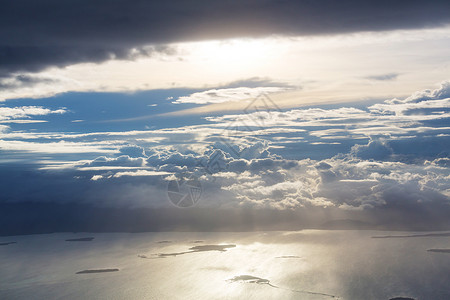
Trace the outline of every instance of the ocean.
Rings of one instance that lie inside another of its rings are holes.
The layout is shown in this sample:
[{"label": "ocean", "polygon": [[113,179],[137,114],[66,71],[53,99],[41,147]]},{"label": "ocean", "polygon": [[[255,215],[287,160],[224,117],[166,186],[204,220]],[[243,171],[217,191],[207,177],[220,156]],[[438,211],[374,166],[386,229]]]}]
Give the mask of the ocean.
[{"label": "ocean", "polygon": [[450,299],[450,255],[446,249],[450,249],[450,237],[448,233],[368,231],[346,230],[306,230],[283,232],[169,232],[147,233],[63,233],[0,237],[0,299],[346,299],[353,300],[405,298],[428,300]]}]

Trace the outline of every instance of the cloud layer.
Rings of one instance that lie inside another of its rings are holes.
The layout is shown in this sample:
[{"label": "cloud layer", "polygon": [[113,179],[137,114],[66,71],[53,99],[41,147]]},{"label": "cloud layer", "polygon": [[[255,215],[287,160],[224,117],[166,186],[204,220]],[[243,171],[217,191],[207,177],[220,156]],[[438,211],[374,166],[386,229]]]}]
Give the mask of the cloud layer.
[{"label": "cloud layer", "polygon": [[[357,216],[377,224],[383,223],[390,216],[408,228],[411,218],[421,220],[421,225],[436,228],[444,224],[450,211],[449,139],[450,99],[448,95],[449,83],[444,81],[437,89],[416,92],[409,97],[356,107],[325,107],[295,109],[284,111],[255,102],[257,110],[249,110],[239,114],[212,116],[189,125],[129,131],[59,132],[3,130],[0,141],[3,162],[0,176],[1,202],[9,205],[30,202],[63,205],[83,205],[115,209],[175,209],[168,199],[168,184],[185,176],[193,176],[199,180],[202,190],[201,200],[193,210],[198,212],[204,209],[227,210],[236,218],[235,211],[255,210],[267,222],[264,211],[295,212],[309,213],[326,222],[326,216]],[[57,110],[38,106],[0,107],[0,115],[6,122],[38,116],[43,118],[52,115],[63,117],[70,108]]]},{"label": "cloud layer", "polygon": [[[241,37],[257,37],[273,35],[313,35],[368,31],[432,27],[447,24],[450,20],[448,13],[450,5],[447,1],[435,1],[431,4],[425,1],[359,1],[349,0],[336,2],[328,0],[314,1],[276,1],[272,0],[239,2],[207,1],[202,0],[192,1],[151,2],[138,0],[130,1],[87,1],[65,2],[50,0],[36,2],[27,0],[3,2],[0,14],[0,75],[24,71],[37,71],[50,66],[65,66],[71,64],[85,62],[99,62],[111,59],[129,59],[139,55],[150,55],[156,51],[170,52],[169,48],[156,46],[172,42]],[[148,48],[143,47],[150,44],[155,46]]]}]

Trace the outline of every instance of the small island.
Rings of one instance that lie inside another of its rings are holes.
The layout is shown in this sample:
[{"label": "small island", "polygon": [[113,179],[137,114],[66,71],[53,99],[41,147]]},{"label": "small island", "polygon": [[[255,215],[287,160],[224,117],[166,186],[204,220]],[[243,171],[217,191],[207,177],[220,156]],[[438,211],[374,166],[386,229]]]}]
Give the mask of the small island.
[{"label": "small island", "polygon": [[299,259],[303,257],[292,255],[282,255],[284,256],[279,256],[275,258],[288,259]]},{"label": "small island", "polygon": [[[204,252],[212,251],[225,252],[230,248],[233,248],[237,246],[235,245],[200,245],[198,246],[191,247],[190,246],[189,251],[170,253],[162,253],[154,254],[155,257],[163,258],[171,256],[177,256],[191,253]],[[143,258],[150,258],[145,255],[138,255],[138,257]]]},{"label": "small island", "polygon": [[450,253],[450,249],[429,249],[426,251],[430,252],[443,253]]},{"label": "small island", "polygon": [[112,269],[93,269],[80,271],[75,274],[86,274],[99,273],[116,272],[120,270],[116,268]]},{"label": "small island", "polygon": [[15,244],[18,242],[6,242],[4,243],[0,243],[0,246],[6,246],[11,244]]},{"label": "small island", "polygon": [[64,240],[67,242],[89,242],[93,240],[95,238],[93,237],[86,237],[82,238],[68,239]]},{"label": "small island", "polygon": [[372,238],[376,238],[380,239],[385,238],[411,238],[430,237],[446,237],[450,236],[450,232],[446,232],[442,233],[428,233],[422,234],[404,235],[394,235],[376,236],[372,236]]},{"label": "small island", "polygon": [[245,283],[252,283],[270,286],[270,287],[278,289],[281,289],[289,291],[296,293],[301,293],[305,294],[316,295],[334,298],[340,298],[336,296],[329,294],[317,292],[302,290],[297,290],[286,288],[281,287],[274,285],[270,282],[270,280],[250,275],[240,275],[227,280],[228,283],[234,283],[238,282]]}]

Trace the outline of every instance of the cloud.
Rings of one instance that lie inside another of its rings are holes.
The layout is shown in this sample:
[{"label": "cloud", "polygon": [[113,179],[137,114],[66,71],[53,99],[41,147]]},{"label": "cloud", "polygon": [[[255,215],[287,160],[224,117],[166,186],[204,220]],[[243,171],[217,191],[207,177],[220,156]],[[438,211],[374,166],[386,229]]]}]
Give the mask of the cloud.
[{"label": "cloud", "polygon": [[450,18],[447,13],[450,5],[447,1],[434,1],[432,5],[425,1],[381,1],[373,2],[349,0],[337,2],[328,0],[314,1],[277,1],[273,0],[242,2],[231,2],[198,0],[189,3],[185,1],[160,2],[130,1],[120,0],[113,3],[102,1],[63,2],[55,0],[49,0],[38,4],[30,0],[13,1],[9,0],[3,4],[0,16],[0,63],[0,73],[7,74],[23,71],[37,71],[50,66],[65,66],[71,64],[85,62],[99,62],[115,58],[128,59],[135,57],[136,53],[146,55],[156,52],[167,52],[167,49],[158,49],[158,46],[148,49],[142,46],[150,44],[159,45],[180,41],[242,37],[255,37],[275,35],[318,35],[365,31],[375,31],[440,26],[449,22]]},{"label": "cloud", "polygon": [[286,83],[280,82],[275,81],[270,78],[254,77],[250,77],[252,78],[248,78],[234,81],[230,82],[229,83],[222,86],[221,88],[225,89],[234,88],[245,87],[249,88],[268,87],[274,87],[290,89],[288,88],[294,88],[296,87]]},{"label": "cloud", "polygon": [[[369,160],[351,155],[339,156],[319,161],[307,159],[301,160],[289,160],[275,157],[257,158],[233,158],[227,153],[217,149],[202,155],[184,155],[177,153],[157,158],[153,155],[146,161],[144,157],[134,158],[123,156],[116,158],[100,157],[80,167],[122,166],[130,168],[118,171],[113,169],[99,174],[100,169],[78,168],[65,170],[52,175],[52,173],[36,175],[48,179],[24,178],[26,184],[33,186],[45,184],[41,188],[42,193],[48,194],[50,186],[54,184],[48,177],[57,176],[72,187],[68,190],[83,189],[84,198],[94,203],[108,199],[111,206],[122,205],[128,193],[132,193],[135,198],[126,198],[129,205],[145,204],[152,206],[167,205],[164,194],[167,182],[163,177],[174,172],[184,172],[196,174],[200,177],[205,194],[204,205],[218,205],[223,208],[249,207],[271,209],[295,209],[313,207],[332,207],[348,210],[386,209],[390,207],[405,208],[418,211],[426,206],[427,210],[441,209],[444,204],[449,202],[450,179],[446,165],[446,158],[438,159],[420,164]],[[153,189],[161,197],[153,203],[148,201]],[[218,160],[222,167],[206,169],[207,164]],[[83,178],[100,185],[85,189],[85,182]],[[26,199],[44,196],[38,193],[29,195]],[[11,198],[13,190],[8,190],[3,196]],[[378,144],[371,141],[365,148],[375,150],[371,145]],[[47,201],[61,201],[48,195]],[[150,193],[139,194],[139,188]],[[58,188],[58,194],[66,192],[62,189]],[[3,180],[2,184],[8,184],[9,180]],[[74,198],[67,195],[66,199]],[[74,181],[75,177],[82,178]],[[27,182],[32,179],[35,183]]]},{"label": "cloud", "polygon": [[22,152],[28,153],[32,156],[37,153],[48,154],[62,154],[101,153],[114,153],[116,147],[106,142],[68,142],[64,141],[54,142],[33,142],[17,140],[10,140],[0,139],[0,150],[14,152]]},{"label": "cloud", "polygon": [[0,132],[3,133],[9,130],[10,127],[5,125],[0,125]]},{"label": "cloud", "polygon": [[[237,206],[271,209],[297,209],[303,207],[334,207],[345,210],[359,210],[386,209],[390,207],[403,208],[418,212],[426,205],[428,210],[439,209],[449,201],[447,194],[450,186],[450,178],[445,167],[445,158],[416,164],[387,161],[395,152],[383,141],[371,141],[366,145],[355,145],[349,154],[319,161],[307,159],[301,160],[288,160],[274,156],[267,151],[267,144],[257,143],[245,148],[241,157],[235,157],[229,152],[214,148],[204,154],[156,153],[147,158],[147,165],[160,171],[134,171],[111,173],[91,178],[96,179],[117,178],[123,176],[134,176],[157,175],[161,172],[191,172],[200,175],[204,186],[216,198],[207,201],[219,202],[222,208],[232,208]],[[109,164],[113,160],[97,159],[98,164]],[[131,159],[123,159],[122,166]],[[267,152],[266,157],[260,157],[263,152]],[[119,164],[119,160],[114,160],[115,164]],[[405,200],[398,201],[400,196]]]},{"label": "cloud", "polygon": [[191,103],[200,104],[221,103],[231,101],[231,102],[254,98],[261,94],[273,93],[278,92],[286,91],[286,88],[278,87],[256,87],[252,88],[242,87],[235,88],[219,89],[214,89],[195,93],[188,96],[184,96],[179,98],[174,101],[174,103]]},{"label": "cloud", "polygon": [[[145,130],[104,131],[104,127],[92,115],[72,116],[72,112],[80,109],[79,107],[57,108],[47,108],[40,106],[6,107],[0,105],[0,122],[36,122],[35,117],[41,114],[58,114],[71,111],[71,119],[82,117],[86,122],[70,125],[73,131],[90,126],[95,126],[88,132],[54,132],[49,123],[46,129],[52,131],[20,131],[4,127],[0,147],[5,150],[21,152],[21,157],[25,157],[28,152],[30,158],[37,152],[74,154],[71,159],[76,160],[80,159],[79,153],[86,153],[81,159],[92,159],[89,153],[100,155],[109,154],[116,157],[122,155],[134,158],[142,157],[149,161],[155,159],[155,163],[160,164],[161,160],[165,160],[167,169],[194,165],[197,155],[202,155],[211,147],[222,150],[233,158],[258,159],[275,156],[293,159],[322,159],[331,157],[339,153],[348,153],[355,144],[361,144],[355,154],[368,159],[384,160],[415,161],[432,160],[437,154],[440,158],[447,153],[449,128],[448,123],[450,116],[450,98],[444,98],[418,102],[388,101],[368,106],[346,107],[323,106],[319,108],[294,109],[281,111],[270,107],[264,107],[258,111],[252,111],[208,117],[188,125],[172,128],[163,128],[173,119],[163,120],[158,129],[152,128]],[[369,141],[374,141],[367,147],[371,148],[381,142],[393,151],[391,156],[375,151],[370,156],[365,148]],[[440,88],[433,94],[445,96],[445,88]],[[116,125],[109,123],[109,129]],[[104,108],[100,105],[99,112]]]},{"label": "cloud", "polygon": [[[202,187],[202,197],[194,211],[255,211],[256,215],[270,212],[274,216],[305,213],[325,221],[327,216],[356,215],[369,219],[375,224],[392,224],[392,218],[409,228],[416,225],[411,221],[420,219],[424,228],[434,228],[443,222],[447,222],[450,211],[449,134],[446,88],[444,83],[443,88],[423,93],[429,95],[428,100],[417,101],[391,100],[369,106],[345,107],[326,106],[305,109],[253,111],[210,117],[201,122],[197,119],[190,125],[175,127],[132,131],[50,132],[18,131],[13,127],[4,129],[0,143],[2,166],[0,170],[0,203],[50,203],[55,206],[72,203],[101,207],[130,209],[141,208],[155,209],[172,207],[167,197],[167,184],[181,173],[198,177]],[[4,118],[12,120],[57,111],[37,106],[12,108],[1,106]],[[217,225],[218,220],[195,214],[204,227]],[[231,217],[225,224],[235,222],[240,217]],[[22,158],[20,167],[12,164]],[[268,217],[265,222],[279,222]],[[299,223],[289,221],[289,227]],[[175,220],[165,220],[171,225]]]},{"label": "cloud", "polygon": [[434,160],[430,162],[431,161],[426,161],[425,164],[429,164],[437,166],[441,166],[445,168],[450,168],[450,158],[438,158]]},{"label": "cloud", "polygon": [[116,166],[137,167],[141,167],[145,166],[145,158],[141,157],[131,157],[127,155],[122,155],[116,158],[109,158],[105,156],[101,156],[88,163],[82,165],[82,167],[86,167],[107,166]]},{"label": "cloud", "polygon": [[387,74],[376,75],[366,76],[365,78],[370,80],[385,81],[393,80],[397,79],[400,74],[398,73],[385,73]]},{"label": "cloud", "polygon": [[180,97],[172,102],[175,103],[185,103],[206,104],[230,102],[235,102],[247,99],[254,99],[261,95],[267,94],[284,92],[295,89],[299,89],[299,87],[295,87],[286,83],[276,82],[268,78],[253,77],[248,79],[240,80],[232,82],[220,88],[212,89],[194,93],[190,95]]},{"label": "cloud", "polygon": [[412,95],[403,100],[394,99],[386,102],[391,104],[410,103],[418,103],[424,101],[434,100],[438,100],[448,98],[450,98],[450,81],[445,81],[440,84],[440,87],[434,90],[429,90],[429,89],[421,91],[417,91]]},{"label": "cloud", "polygon": [[[311,145],[319,146],[334,145],[344,145],[350,141],[358,143],[364,142],[369,139],[383,139],[393,141],[398,145],[408,143],[408,139],[412,142],[422,139],[430,141],[428,136],[435,136],[437,149],[444,149],[445,134],[449,131],[448,126],[450,99],[442,99],[438,100],[431,100],[418,103],[381,103],[370,106],[366,109],[358,109],[350,107],[336,108],[327,108],[295,109],[281,112],[269,110],[245,114],[228,115],[217,117],[210,117],[206,119],[226,127],[228,124],[237,125],[230,135],[236,140],[240,137],[246,138],[250,132],[253,138],[257,137],[271,140],[273,146],[281,146],[285,149],[291,147],[301,145],[300,141],[307,142]],[[436,141],[440,139],[441,145]]]},{"label": "cloud", "polygon": [[67,112],[67,110],[63,108],[57,109],[58,110],[53,110],[46,108],[38,106],[24,106],[20,107],[0,107],[0,122],[11,122],[16,121],[22,119],[27,119],[36,116],[43,116],[51,114],[63,114]]},{"label": "cloud", "polygon": [[102,175],[95,175],[91,177],[91,181],[95,181],[103,179],[118,178],[125,176],[137,177],[138,176],[157,176],[170,175],[173,173],[159,171],[143,170],[139,170],[135,171],[127,171],[114,173],[110,172],[108,172]]},{"label": "cloud", "polygon": [[0,89],[5,89],[20,88],[33,86],[37,84],[56,84],[60,82],[60,81],[55,78],[42,77],[23,74],[19,75],[14,75],[8,78],[0,78]]},{"label": "cloud", "polygon": [[[21,172],[21,168],[5,166],[0,173],[0,186],[3,192],[1,198],[11,203],[21,203],[29,201],[52,203],[58,207],[64,203],[75,203],[97,207],[120,208],[126,216],[134,208],[158,209],[171,207],[167,197],[167,184],[172,177],[166,176],[173,173],[195,174],[199,177],[203,191],[202,198],[195,211],[211,207],[226,214],[238,208],[255,210],[257,215],[262,211],[303,211],[312,213],[318,209],[366,213],[377,224],[384,221],[383,214],[395,214],[396,218],[419,217],[428,227],[443,221],[439,216],[444,212],[450,212],[450,177],[448,173],[447,158],[442,158],[420,164],[391,161],[373,160],[378,148],[384,143],[372,141],[366,145],[357,147],[354,152],[321,160],[302,159],[292,160],[274,156],[269,153],[263,158],[258,158],[269,146],[261,142],[247,147],[246,157],[234,157],[226,151],[212,148],[202,154],[182,154],[175,151],[153,150],[146,156],[133,158],[125,155],[117,157],[99,157],[85,164],[59,170]],[[208,220],[206,216],[201,214],[196,217],[213,229],[219,220]],[[280,221],[275,218],[264,221],[266,225]],[[404,220],[399,222],[406,226],[413,225]],[[174,225],[178,221],[174,219],[167,223]],[[325,220],[323,214],[318,220]],[[222,226],[230,226],[226,221]],[[232,217],[228,222],[234,222]]]},{"label": "cloud", "polygon": [[118,178],[124,176],[154,176],[171,175],[172,173],[167,172],[155,171],[141,170],[137,170],[139,171],[131,172],[119,172],[115,173],[113,177]]},{"label": "cloud", "polygon": [[133,158],[143,157],[147,156],[145,154],[145,149],[142,147],[135,145],[128,145],[130,146],[125,146],[120,148],[119,150],[120,154],[125,155],[126,155]]},{"label": "cloud", "polygon": [[[45,44],[40,44],[36,42],[27,43],[23,45],[16,45],[14,41],[11,45],[6,44],[0,45],[0,78],[5,77],[3,85],[8,88],[30,86],[40,82],[43,83],[49,83],[51,79],[43,79],[34,78],[33,82],[20,80],[24,78],[33,78],[29,75],[19,73],[28,72],[36,72],[41,71],[49,67],[62,67],[79,63],[98,63],[110,60],[130,60],[145,56],[151,56],[156,54],[173,55],[176,51],[169,46],[142,46],[136,49],[131,45],[120,45],[120,41],[107,45],[100,45],[92,41],[89,41],[89,37],[81,38],[80,45],[76,45],[76,41],[64,41],[64,38],[47,36],[44,32],[40,32],[41,38]],[[0,36],[8,34],[6,30],[0,32]],[[11,28],[10,34],[14,34],[16,28]],[[37,33],[35,29],[26,29]]]},{"label": "cloud", "polygon": [[386,141],[381,141],[371,141],[366,145],[360,145],[358,144],[352,147],[352,153],[357,157],[368,160],[370,159],[379,160],[386,160],[393,154],[393,150],[388,146]]},{"label": "cloud", "polygon": [[59,93],[66,92],[68,86],[72,86],[74,88],[82,86],[79,81],[60,74],[43,72],[42,74],[37,74],[17,72],[13,73],[2,73],[1,61],[0,63],[0,89],[1,91],[0,102],[6,99],[16,98],[40,98],[53,96]]},{"label": "cloud", "polygon": [[[235,158],[267,158],[267,152],[246,156],[250,149],[256,145],[263,145],[271,154],[294,159],[312,158],[317,159],[328,158],[339,153],[348,153],[355,144],[365,145],[371,140],[375,142],[383,141],[393,152],[391,157],[384,158],[404,161],[408,159],[430,160],[436,155],[443,155],[446,150],[449,131],[448,120],[450,116],[450,98],[443,98],[417,102],[387,101],[366,107],[343,107],[323,106],[319,108],[294,109],[282,111],[268,107],[255,111],[207,117],[198,124],[171,128],[149,129],[145,130],[113,131],[93,130],[87,133],[4,130],[0,144],[3,149],[33,152],[58,151],[69,154],[73,148],[73,153],[109,153],[113,155],[126,155],[132,157],[151,157],[158,160],[162,158],[167,159],[167,165],[176,166],[178,162],[184,161],[190,165],[195,163],[191,155],[202,154],[210,145],[231,155]],[[38,106],[10,107],[0,106],[0,122],[37,122],[32,116],[42,114],[60,114],[62,110],[71,112],[80,108],[74,107],[57,109]],[[97,126],[91,116],[87,115],[83,126]],[[174,155],[177,151],[186,157],[172,157],[173,164],[167,155]],[[442,96],[445,89],[440,88],[434,94]],[[80,159],[75,154],[72,159]]]}]

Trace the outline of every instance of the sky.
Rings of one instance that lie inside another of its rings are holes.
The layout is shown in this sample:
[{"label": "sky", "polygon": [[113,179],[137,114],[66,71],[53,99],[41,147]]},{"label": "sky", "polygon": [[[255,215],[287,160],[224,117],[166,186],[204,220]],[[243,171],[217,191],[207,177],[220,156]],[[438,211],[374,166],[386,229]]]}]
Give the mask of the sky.
[{"label": "sky", "polygon": [[0,187],[0,234],[63,231],[226,230],[287,229],[319,227],[338,219],[359,221],[372,228],[431,230],[449,228],[450,196],[450,3],[446,1],[278,1],[272,0],[236,2],[216,1],[55,1],[6,0],[0,12]]}]

